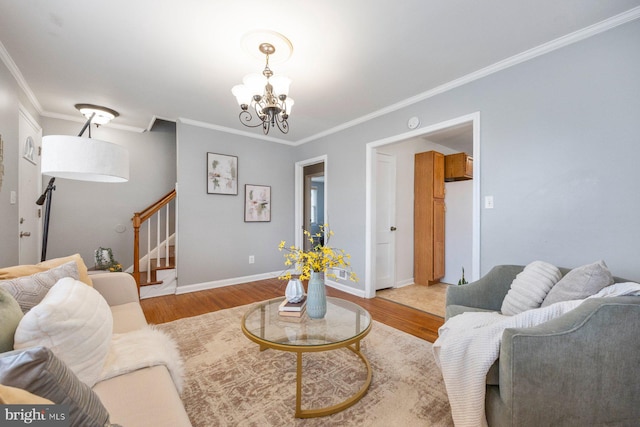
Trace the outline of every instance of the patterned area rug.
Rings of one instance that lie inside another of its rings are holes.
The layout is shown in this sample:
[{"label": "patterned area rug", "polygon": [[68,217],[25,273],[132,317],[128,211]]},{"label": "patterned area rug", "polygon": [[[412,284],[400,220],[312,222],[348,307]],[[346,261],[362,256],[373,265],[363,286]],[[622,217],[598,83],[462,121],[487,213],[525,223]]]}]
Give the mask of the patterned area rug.
[{"label": "patterned area rug", "polygon": [[[313,419],[298,419],[294,417],[295,406],[296,356],[292,353],[270,350],[260,352],[259,347],[244,336],[240,327],[241,319],[248,305],[158,325],[159,329],[165,331],[176,340],[185,361],[186,374],[184,391],[182,397],[193,427],[231,426],[453,426],[449,404],[440,372],[433,359],[430,343],[375,321],[371,331],[361,342],[361,349],[372,365],[373,379],[367,394],[353,406],[337,414]],[[303,358],[303,389],[302,408],[307,409],[334,404],[345,399],[357,391],[365,380],[366,373],[362,362],[348,350],[339,350],[305,354]]]}]

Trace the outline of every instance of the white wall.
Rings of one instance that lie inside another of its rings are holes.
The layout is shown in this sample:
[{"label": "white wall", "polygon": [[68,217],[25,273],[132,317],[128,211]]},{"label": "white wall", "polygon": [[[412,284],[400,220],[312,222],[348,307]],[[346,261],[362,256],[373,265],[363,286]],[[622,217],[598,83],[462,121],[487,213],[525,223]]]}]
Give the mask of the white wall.
[{"label": "white wall", "polygon": [[462,268],[464,268],[466,281],[470,281],[473,273],[472,264],[473,201],[473,180],[445,182],[446,195],[445,199],[446,207],[445,234],[445,275],[441,282],[456,285],[462,276]]}]

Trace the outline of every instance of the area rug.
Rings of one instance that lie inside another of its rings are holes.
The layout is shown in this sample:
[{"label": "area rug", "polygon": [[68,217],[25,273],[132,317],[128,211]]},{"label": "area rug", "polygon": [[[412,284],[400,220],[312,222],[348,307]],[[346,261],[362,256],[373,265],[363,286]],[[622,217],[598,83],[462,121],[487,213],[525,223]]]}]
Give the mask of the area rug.
[{"label": "area rug", "polygon": [[[375,321],[371,331],[361,342],[361,349],[370,362],[373,372],[373,379],[367,394],[353,406],[334,415],[311,419],[298,419],[294,418],[295,406],[296,354],[272,350],[259,351],[259,346],[246,338],[241,331],[241,319],[249,305],[156,325],[176,340],[185,362],[185,382],[182,397],[187,412],[194,427],[235,426],[453,426],[449,404],[441,374],[434,361],[430,343]],[[348,350],[341,349],[327,352],[306,353],[303,358],[303,387],[302,408],[307,409],[331,405],[345,399],[358,390],[365,380],[366,375],[363,363]]]},{"label": "area rug", "polygon": [[452,285],[441,283],[437,283],[429,286],[414,284],[397,288],[385,289],[376,292],[376,297],[389,300],[398,303],[444,318],[445,314],[445,297],[447,287]]}]

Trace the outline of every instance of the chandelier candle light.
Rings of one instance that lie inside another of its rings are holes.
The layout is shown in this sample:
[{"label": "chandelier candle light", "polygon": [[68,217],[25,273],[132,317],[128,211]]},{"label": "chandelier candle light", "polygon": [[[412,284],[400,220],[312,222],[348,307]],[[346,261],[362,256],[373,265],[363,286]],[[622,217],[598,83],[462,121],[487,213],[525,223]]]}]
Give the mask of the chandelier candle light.
[{"label": "chandelier candle light", "polygon": [[[259,45],[258,50],[266,56],[266,63],[262,74],[254,73],[244,77],[243,84],[234,86],[232,92],[241,108],[239,116],[240,122],[247,127],[256,127],[261,126],[265,135],[269,133],[270,128],[277,126],[280,131],[285,134],[290,130],[287,120],[291,112],[294,100],[288,97],[291,79],[282,75],[275,75],[269,67],[269,57],[275,53],[276,49],[273,44],[265,42]],[[255,121],[251,110],[255,111]]]}]

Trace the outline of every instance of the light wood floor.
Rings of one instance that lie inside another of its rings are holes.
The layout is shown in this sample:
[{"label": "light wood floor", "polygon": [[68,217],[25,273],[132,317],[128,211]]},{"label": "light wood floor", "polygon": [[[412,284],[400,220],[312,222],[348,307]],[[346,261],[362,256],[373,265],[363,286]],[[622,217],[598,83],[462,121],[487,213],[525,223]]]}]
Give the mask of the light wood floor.
[{"label": "light wood floor", "polygon": [[[154,324],[164,323],[186,317],[196,316],[210,312],[248,304],[284,295],[286,283],[277,279],[269,279],[259,281],[184,294],[164,296],[144,299],[140,302],[148,322]],[[355,302],[367,310],[375,320],[425,340],[432,342],[437,338],[437,330],[444,323],[442,318],[416,309],[381,298],[365,299],[328,287],[326,294]]]}]

